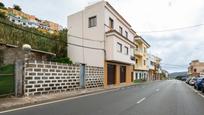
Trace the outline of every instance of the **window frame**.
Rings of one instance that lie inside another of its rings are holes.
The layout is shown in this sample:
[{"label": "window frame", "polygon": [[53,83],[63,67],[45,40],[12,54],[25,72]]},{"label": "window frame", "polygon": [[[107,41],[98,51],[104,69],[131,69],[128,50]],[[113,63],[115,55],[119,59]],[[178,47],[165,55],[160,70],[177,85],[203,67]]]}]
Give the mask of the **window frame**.
[{"label": "window frame", "polygon": [[119,27],[119,31],[122,36],[123,34],[123,29],[120,25]]},{"label": "window frame", "polygon": [[[117,52],[123,53],[122,52],[122,44],[118,42],[117,43]],[[121,48],[118,47],[119,45],[120,47]],[[118,48],[119,48],[119,49],[118,50]]]},{"label": "window frame", "polygon": [[129,32],[125,31],[125,36],[128,40],[128,33]]},{"label": "window frame", "polygon": [[129,48],[126,46],[124,46],[125,52],[124,52],[127,56],[129,53]]},{"label": "window frame", "polygon": [[[89,17],[88,20],[88,26],[89,28],[94,27],[98,26],[97,25],[97,16],[91,16],[93,17]],[[91,24],[93,23],[93,25]],[[93,22],[92,21],[93,19]],[[95,21],[94,22],[94,20],[95,20]]]},{"label": "window frame", "polygon": [[109,27],[110,29],[114,29],[114,21],[110,16],[109,18]]}]

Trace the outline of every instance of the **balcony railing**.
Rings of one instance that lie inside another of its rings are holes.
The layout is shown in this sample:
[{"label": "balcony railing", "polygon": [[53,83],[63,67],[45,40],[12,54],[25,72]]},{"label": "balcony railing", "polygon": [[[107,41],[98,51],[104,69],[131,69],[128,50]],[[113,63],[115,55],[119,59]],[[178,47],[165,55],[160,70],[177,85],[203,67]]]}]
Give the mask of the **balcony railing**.
[{"label": "balcony railing", "polygon": [[136,55],[140,55],[141,57],[144,53],[142,49],[136,48],[134,51],[135,56]]}]

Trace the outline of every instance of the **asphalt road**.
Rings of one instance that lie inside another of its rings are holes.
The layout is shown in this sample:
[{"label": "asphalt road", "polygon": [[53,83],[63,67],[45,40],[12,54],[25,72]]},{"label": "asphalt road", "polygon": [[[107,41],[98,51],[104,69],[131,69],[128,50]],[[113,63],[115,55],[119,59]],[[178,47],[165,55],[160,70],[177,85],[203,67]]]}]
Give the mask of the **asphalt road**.
[{"label": "asphalt road", "polygon": [[44,105],[39,106],[10,112],[0,114],[1,115],[204,115],[204,98],[198,95],[184,83],[179,81],[173,80],[166,81],[162,81],[149,83],[148,84],[138,85],[135,87],[128,88],[96,95],[89,96],[83,97],[76,99]]}]

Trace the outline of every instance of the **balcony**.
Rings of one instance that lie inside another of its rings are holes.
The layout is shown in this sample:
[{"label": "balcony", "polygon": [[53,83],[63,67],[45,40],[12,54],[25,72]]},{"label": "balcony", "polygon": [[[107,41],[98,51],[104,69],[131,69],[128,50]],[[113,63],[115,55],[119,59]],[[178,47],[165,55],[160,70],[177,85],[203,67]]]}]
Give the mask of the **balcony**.
[{"label": "balcony", "polygon": [[[134,65],[135,63],[135,58],[133,53],[135,45],[133,42],[128,39],[127,39],[122,36],[116,31],[112,30],[113,31],[106,32],[105,48],[106,54],[106,61],[118,62],[121,63]],[[122,52],[118,51],[117,45],[119,42],[122,46]],[[128,53],[127,55],[124,51],[124,46],[128,47]]]},{"label": "balcony", "polygon": [[148,70],[147,66],[143,66],[139,64],[136,64],[134,67],[135,70]]},{"label": "balcony", "polygon": [[144,54],[144,52],[142,51],[143,50],[138,48],[134,50],[135,52],[133,53],[137,56],[143,56]]}]

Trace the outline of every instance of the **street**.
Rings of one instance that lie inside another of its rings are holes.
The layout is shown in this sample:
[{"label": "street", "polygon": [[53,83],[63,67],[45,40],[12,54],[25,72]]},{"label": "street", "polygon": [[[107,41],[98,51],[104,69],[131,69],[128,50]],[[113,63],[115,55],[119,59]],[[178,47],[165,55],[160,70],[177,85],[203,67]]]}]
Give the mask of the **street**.
[{"label": "street", "polygon": [[125,88],[118,90],[90,96],[86,96],[76,99],[59,102],[51,104],[47,104],[20,110],[3,113],[0,115],[204,115],[204,98],[198,95],[184,83],[180,81],[174,80],[167,80],[165,81],[157,81],[139,85],[135,87]]}]

